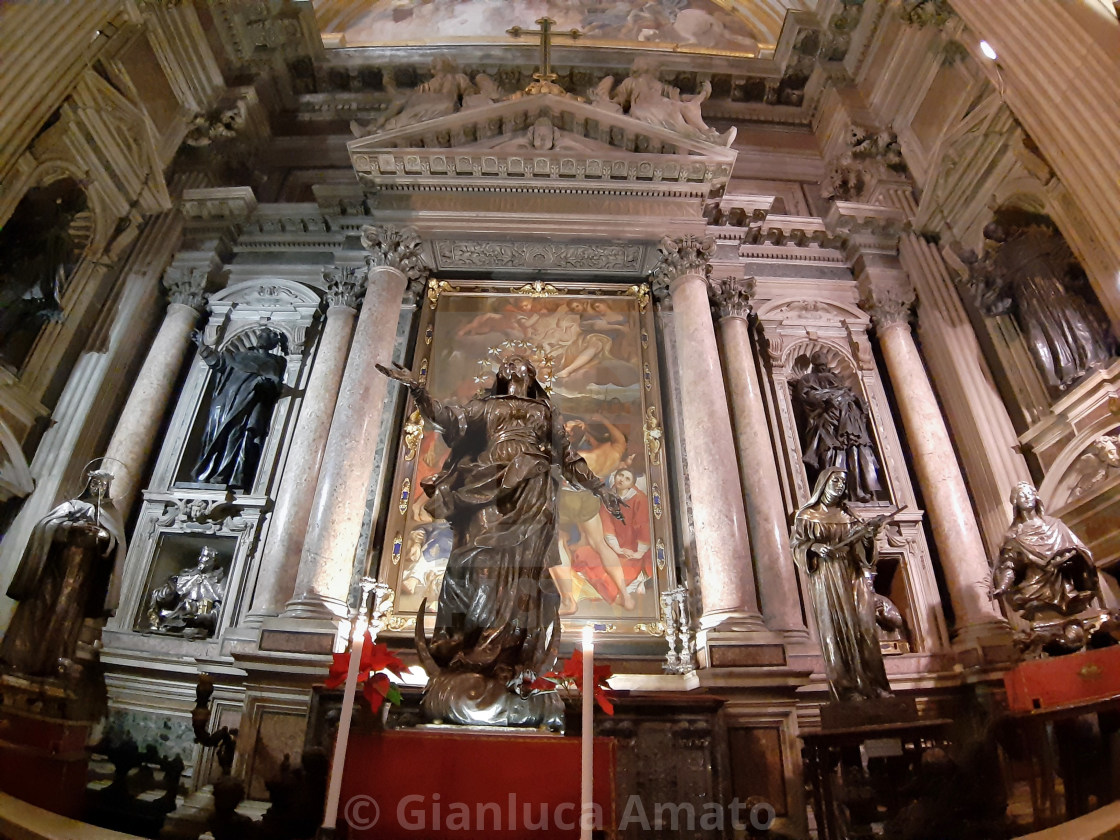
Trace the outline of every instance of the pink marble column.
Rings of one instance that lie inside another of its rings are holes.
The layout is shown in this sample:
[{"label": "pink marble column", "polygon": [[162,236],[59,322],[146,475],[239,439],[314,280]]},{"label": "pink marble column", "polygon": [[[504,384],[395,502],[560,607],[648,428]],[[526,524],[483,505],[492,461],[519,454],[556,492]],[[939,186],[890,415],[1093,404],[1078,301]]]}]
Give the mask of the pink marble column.
[{"label": "pink marble column", "polygon": [[661,261],[651,276],[656,287],[668,286],[672,301],[672,321],[675,334],[681,393],[680,433],[683,439],[694,528],[695,553],[700,580],[703,613],[699,621],[703,630],[762,631],[766,629],[759,610],[740,480],[734,456],[735,449],[725,387],[708,297],[707,277],[714,240],[689,237],[662,240]]},{"label": "pink marble column", "polygon": [[788,533],[787,516],[782,503],[782,493],[749,332],[750,300],[754,292],[755,278],[723,277],[709,280],[709,291],[719,322],[717,335],[724,375],[730,399],[731,417],[738,458],[739,475],[745,495],[746,511],[758,590],[764,621],[769,629],[780,632],[791,641],[808,641]]},{"label": "pink marble column", "polygon": [[367,288],[342,380],[311,507],[309,525],[301,554],[293,595],[283,615],[323,621],[345,616],[354,562],[384,411],[389,403],[389,380],[375,369],[375,364],[391,362],[401,305],[409,279],[420,279],[425,271],[420,255],[420,240],[414,231],[370,226],[362,228],[362,244],[370,250]]},{"label": "pink marble column", "polygon": [[181,268],[171,267],[165,271],[163,282],[170,300],[164,320],[152,344],[127,400],[105,454],[106,466],[114,475],[111,491],[112,501],[126,519],[135,499],[180,370],[191,342],[189,337],[206,305],[204,290],[208,273],[206,267]]},{"label": "pink marble column", "polygon": [[263,550],[250,615],[260,617],[277,615],[292,598],[327,438],[338,397],[351,338],[354,332],[358,302],[365,280],[366,269],[358,267],[334,267],[323,271],[327,282],[327,307],[325,322],[291,442],[271,521],[271,526]]},{"label": "pink marble column", "polygon": [[1007,623],[988,594],[991,574],[980,531],[946,425],[911,331],[908,318],[916,295],[902,270],[863,265],[858,278],[862,295],[861,306],[871,314],[906,433],[914,468],[924,497],[955,617],[954,644],[968,648],[989,639],[1006,639]]}]

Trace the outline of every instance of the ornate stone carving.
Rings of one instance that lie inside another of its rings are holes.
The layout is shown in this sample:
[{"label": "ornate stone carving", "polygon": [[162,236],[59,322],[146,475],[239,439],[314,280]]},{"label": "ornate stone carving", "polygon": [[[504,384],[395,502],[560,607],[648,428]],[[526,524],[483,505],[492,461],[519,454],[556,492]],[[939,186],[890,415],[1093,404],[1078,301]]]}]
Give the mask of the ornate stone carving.
[{"label": "ornate stone carving", "polygon": [[366,277],[366,272],[363,267],[355,266],[336,266],[323,269],[323,277],[327,284],[326,296],[329,307],[344,307],[356,309],[365,287]]},{"label": "ornate stone carving", "polygon": [[734,318],[747,319],[752,312],[751,300],[755,292],[756,280],[752,277],[717,277],[709,280],[709,293],[713,306],[713,310],[719,318]]},{"label": "ornate stone carving", "polygon": [[900,18],[906,23],[920,27],[933,25],[939,28],[944,27],[955,14],[947,0],[903,0],[898,11]]},{"label": "ornate stone carving", "polygon": [[821,194],[823,198],[864,203],[868,199],[871,189],[877,180],[905,178],[907,171],[900,144],[895,133],[888,131],[875,131],[854,126],[850,128],[845,148],[829,162],[828,172],[821,185]]},{"label": "ornate stone carving", "polygon": [[209,272],[208,268],[202,267],[178,268],[173,266],[166,269],[162,280],[170,302],[186,305],[200,312],[204,310],[207,296],[204,290],[208,277]]},{"label": "ornate stone carving", "polygon": [[400,228],[390,226],[369,225],[361,227],[361,245],[371,252],[366,258],[368,266],[373,267],[387,266],[401,271],[410,281],[425,282],[429,270],[423,260],[421,240],[416,230],[410,227]]},{"label": "ornate stone carving", "polygon": [[864,278],[861,284],[860,307],[870,315],[876,328],[881,330],[898,325],[908,326],[916,298],[915,289],[903,275],[896,275],[887,280],[870,281]]},{"label": "ornate stone carving", "polygon": [[681,238],[664,237],[658,247],[660,258],[658,263],[650,273],[650,280],[655,292],[664,291],[672,281],[687,274],[698,274],[706,279],[711,273],[710,260],[715,250],[715,238],[710,236],[702,237],[687,235]]},{"label": "ornate stone carving", "polygon": [[1077,476],[1070,493],[1070,499],[1077,499],[1087,494],[1091,494],[1095,487],[1120,475],[1120,428],[1112,434],[1101,435],[1092,441],[1074,463],[1073,470]]},{"label": "ornate stone carving", "polygon": [[485,241],[439,241],[435,245],[436,258],[440,268],[522,268],[589,271],[633,272],[640,270],[644,249],[637,245],[602,245]]}]

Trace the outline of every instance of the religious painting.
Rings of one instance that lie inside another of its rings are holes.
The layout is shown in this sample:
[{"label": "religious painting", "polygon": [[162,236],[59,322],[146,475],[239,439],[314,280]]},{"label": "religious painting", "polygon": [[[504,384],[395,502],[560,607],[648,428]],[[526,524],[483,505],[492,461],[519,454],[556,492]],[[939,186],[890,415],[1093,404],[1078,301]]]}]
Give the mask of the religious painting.
[{"label": "religious painting", "polygon": [[[516,5],[516,19],[512,19],[509,0],[421,0],[414,2],[379,0],[358,4],[349,0],[313,0],[319,25],[328,43],[339,40],[346,47],[400,45],[437,42],[448,43],[507,43],[507,30],[515,24],[532,29],[536,19],[547,16],[554,21],[557,35],[576,28],[581,32],[580,45],[614,47],[623,45],[749,56],[772,50],[783,20],[768,8],[754,8],[750,19],[717,0],[654,0],[642,3],[617,0],[523,0]],[[761,31],[760,21],[773,31]]]},{"label": "religious painting", "polygon": [[[420,327],[413,372],[437,400],[465,404],[492,383],[500,361],[512,355],[528,355],[562,417],[572,446],[597,476],[607,482],[623,500],[623,522],[613,517],[595,494],[561,481],[557,502],[558,537],[551,575],[561,596],[561,615],[565,621],[595,621],[620,632],[644,632],[659,620],[659,593],[672,585],[660,413],[648,288],[644,286],[491,283],[440,283],[431,285]],[[423,480],[440,472],[449,451],[439,432],[423,420],[410,400],[406,408],[381,561],[381,578],[395,587],[396,630],[426,602],[433,616],[452,544],[451,525],[427,512]]]}]

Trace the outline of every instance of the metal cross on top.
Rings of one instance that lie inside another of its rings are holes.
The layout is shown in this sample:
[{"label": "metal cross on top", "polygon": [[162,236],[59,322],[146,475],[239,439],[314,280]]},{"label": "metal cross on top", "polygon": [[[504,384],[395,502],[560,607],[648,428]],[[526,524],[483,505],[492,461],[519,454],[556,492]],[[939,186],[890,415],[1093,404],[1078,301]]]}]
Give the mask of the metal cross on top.
[{"label": "metal cross on top", "polygon": [[539,35],[541,39],[540,47],[541,57],[538,72],[534,73],[533,77],[540,85],[548,86],[556,80],[557,75],[551,71],[551,38],[553,34],[574,39],[581,37],[584,33],[577,29],[561,32],[555,32],[552,28],[556,21],[547,17],[543,17],[535,21],[541,28],[537,30],[527,30],[517,26],[511,28],[506,32],[515,38],[524,35]]}]

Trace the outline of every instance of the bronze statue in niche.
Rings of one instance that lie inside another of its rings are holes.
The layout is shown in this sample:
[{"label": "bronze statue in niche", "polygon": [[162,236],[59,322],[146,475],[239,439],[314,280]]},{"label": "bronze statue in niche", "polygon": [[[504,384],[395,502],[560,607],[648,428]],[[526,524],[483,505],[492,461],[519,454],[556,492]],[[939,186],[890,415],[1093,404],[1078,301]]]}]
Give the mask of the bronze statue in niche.
[{"label": "bronze statue in niche", "polygon": [[1081,270],[1066,242],[1043,216],[992,222],[985,227],[986,251],[981,257],[969,252],[961,257],[970,270],[965,282],[978,309],[987,316],[1011,315],[1028,346],[1038,368],[1049,386],[1062,390],[1069,388],[1090,370],[1105,365],[1115,353],[1116,343],[1105,317],[1091,297]]},{"label": "bronze statue in niche", "polygon": [[119,574],[126,550],[122,524],[108,497],[112,473],[100,470],[88,472],[88,485],[81,495],[54,508],[34,526],[21,562],[6,594],[20,603],[0,645],[0,661],[11,670],[25,676],[52,677],[65,676],[76,648],[84,619],[101,617],[115,609],[119,598]]},{"label": "bronze statue in niche", "polygon": [[435,630],[430,643],[423,637],[423,604],[417,618],[417,650],[430,678],[421,709],[429,720],[465,724],[562,728],[562,704],[555,694],[534,692],[528,686],[554,664],[560,635],[560,596],[549,570],[560,563],[557,538],[557,498],[560,477],[597,495],[614,515],[622,520],[621,501],[573,450],[561,414],[555,409],[530,360],[517,354],[501,361],[493,384],[484,395],[461,405],[434,401],[424,386],[402,369],[377,368],[408,387],[422,415],[439,428],[450,451],[443,470],[421,482],[430,499],[425,508],[434,519],[445,519],[452,525],[453,543],[440,593]]},{"label": "bronze statue in niche", "polygon": [[281,393],[285,368],[286,337],[277,331],[266,327],[258,332],[256,345],[243,350],[229,348],[219,351],[204,344],[200,333],[192,332],[192,339],[199,348],[199,355],[213,372],[213,387],[198,460],[191,475],[198,482],[248,490],[252,487],[275,405]]},{"label": "bronze statue in niche", "polygon": [[182,569],[149,594],[148,626],[154,631],[169,634],[179,634],[189,638],[209,638],[215,633],[226,591],[226,571],[217,566],[217,552],[209,546],[203,546],[195,566]]},{"label": "bronze statue in niche", "polygon": [[803,460],[809,471],[809,480],[813,482],[826,468],[835,467],[845,470],[848,497],[863,502],[875,499],[881,488],[879,478],[880,466],[872,438],[869,413],[865,401],[830,367],[827,354],[816,350],[809,359],[810,369],[792,381],[792,397],[801,420]]}]

